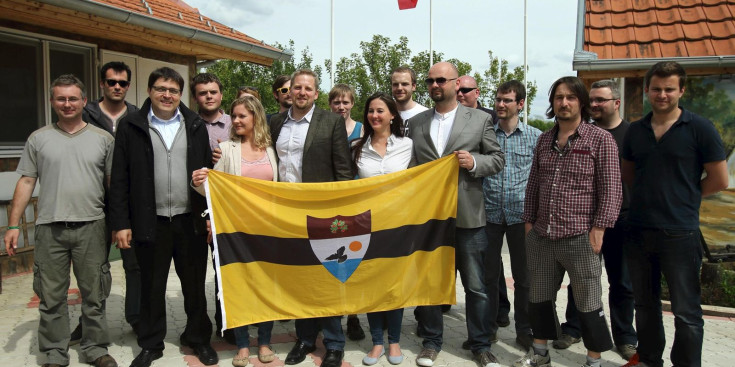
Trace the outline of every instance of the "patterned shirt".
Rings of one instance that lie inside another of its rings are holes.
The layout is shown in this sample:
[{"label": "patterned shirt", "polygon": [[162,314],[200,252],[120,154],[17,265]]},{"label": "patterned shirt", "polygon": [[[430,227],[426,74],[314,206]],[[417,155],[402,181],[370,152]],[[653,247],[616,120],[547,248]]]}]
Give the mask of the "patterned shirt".
[{"label": "patterned shirt", "polygon": [[532,163],[534,148],[540,135],[541,131],[520,121],[515,129],[509,136],[497,123],[494,127],[497,139],[505,156],[505,166],[503,170],[494,175],[485,177],[483,183],[487,221],[496,224],[506,223],[510,225],[524,222],[520,215],[523,215],[526,186]]},{"label": "patterned shirt", "polygon": [[523,220],[528,223],[533,223],[533,228],[539,235],[553,239],[564,238],[585,233],[593,227],[613,227],[617,219],[622,199],[618,151],[615,141],[609,133],[591,124],[582,122],[563,148],[557,146],[558,124],[540,136],[535,151],[526,191]]}]

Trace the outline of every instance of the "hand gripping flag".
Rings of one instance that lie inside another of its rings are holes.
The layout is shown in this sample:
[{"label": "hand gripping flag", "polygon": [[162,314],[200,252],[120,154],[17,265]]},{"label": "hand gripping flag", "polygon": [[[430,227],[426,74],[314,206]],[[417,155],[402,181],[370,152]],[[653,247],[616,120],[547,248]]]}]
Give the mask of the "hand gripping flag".
[{"label": "hand gripping flag", "polygon": [[240,177],[210,170],[206,188],[214,235],[217,276],[220,282],[220,300],[224,313],[224,329],[271,320],[319,317],[381,311],[420,305],[455,304],[454,232],[457,207],[458,164],[455,157],[448,157],[396,173],[351,181],[320,183],[280,183]]}]

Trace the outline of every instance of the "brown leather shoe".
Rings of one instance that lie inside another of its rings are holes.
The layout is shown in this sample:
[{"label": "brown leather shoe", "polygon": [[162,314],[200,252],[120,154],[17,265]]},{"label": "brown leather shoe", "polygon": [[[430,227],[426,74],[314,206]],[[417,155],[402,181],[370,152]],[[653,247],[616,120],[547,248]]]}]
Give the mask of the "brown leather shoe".
[{"label": "brown leather shoe", "polygon": [[100,357],[96,359],[93,363],[95,367],[118,367],[118,365],[114,359],[114,358],[108,354]]}]

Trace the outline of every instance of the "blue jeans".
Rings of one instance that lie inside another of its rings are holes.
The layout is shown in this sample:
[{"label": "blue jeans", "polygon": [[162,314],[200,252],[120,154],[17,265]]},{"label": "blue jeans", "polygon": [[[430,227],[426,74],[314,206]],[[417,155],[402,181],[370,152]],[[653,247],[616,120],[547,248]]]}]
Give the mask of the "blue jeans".
[{"label": "blue jeans", "polygon": [[379,312],[369,313],[367,314],[373,345],[384,345],[383,334],[383,327],[385,322],[387,327],[389,344],[399,343],[402,323],[403,309],[401,309]]},{"label": "blue jeans", "polygon": [[299,340],[310,346],[314,346],[316,341],[319,330],[319,326],[321,326],[323,337],[323,342],[326,349],[339,350],[344,350],[345,338],[342,328],[341,321],[341,316],[328,317],[304,319],[297,319],[295,322],[296,333]]},{"label": "blue jeans", "polygon": [[[625,236],[624,222],[619,220],[614,227],[606,229],[603,240],[602,253],[609,284],[609,298],[611,329],[614,342],[617,346],[628,344],[637,345],[637,334],[633,327],[634,317],[634,300],[633,291],[628,269],[627,263],[624,259],[623,252]],[[571,284],[568,288],[568,300],[566,312],[566,322],[561,325],[562,332],[576,338],[581,336],[581,327],[575,304]]]},{"label": "blue jeans", "polygon": [[702,261],[702,252],[698,230],[663,230],[632,227],[628,233],[625,249],[625,256],[628,263],[635,298],[636,322],[639,337],[638,352],[641,361],[655,367],[663,366],[662,356],[665,346],[665,337],[662,318],[661,295],[661,274],[663,273],[669,288],[672,310],[675,317],[675,335],[670,358],[673,366],[701,366],[701,356],[703,340],[703,323],[701,304],[701,292],[699,275]]},{"label": "blue jeans", "polygon": [[[258,346],[270,345],[271,335],[274,324],[273,320],[256,324],[258,328]],[[249,344],[249,340],[248,325],[234,328],[234,333],[238,349],[248,348],[250,343]]]},{"label": "blue jeans", "polygon": [[[491,345],[489,340],[491,333],[491,318],[489,314],[489,303],[485,285],[485,267],[484,263],[488,245],[484,227],[470,229],[462,228],[457,228],[455,234],[455,242],[456,266],[459,271],[465,293],[467,330],[471,351],[476,353],[490,349]],[[441,306],[419,306],[416,310],[420,330],[424,338],[423,347],[440,351],[443,341],[443,322]],[[499,272],[499,268],[489,269],[494,272]]]}]

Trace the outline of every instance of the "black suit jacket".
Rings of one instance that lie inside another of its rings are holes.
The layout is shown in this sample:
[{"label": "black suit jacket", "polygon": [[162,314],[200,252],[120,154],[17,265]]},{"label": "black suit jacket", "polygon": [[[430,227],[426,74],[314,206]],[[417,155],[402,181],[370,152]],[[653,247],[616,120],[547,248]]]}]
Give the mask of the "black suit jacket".
[{"label": "black suit jacket", "polygon": [[[344,119],[340,115],[317,108],[315,108],[308,130],[304,145],[304,149],[302,161],[302,182],[328,182],[346,180],[350,180],[354,178]],[[288,116],[288,111],[273,115],[269,121],[273,147],[277,152],[276,145],[281,129]]]}]

